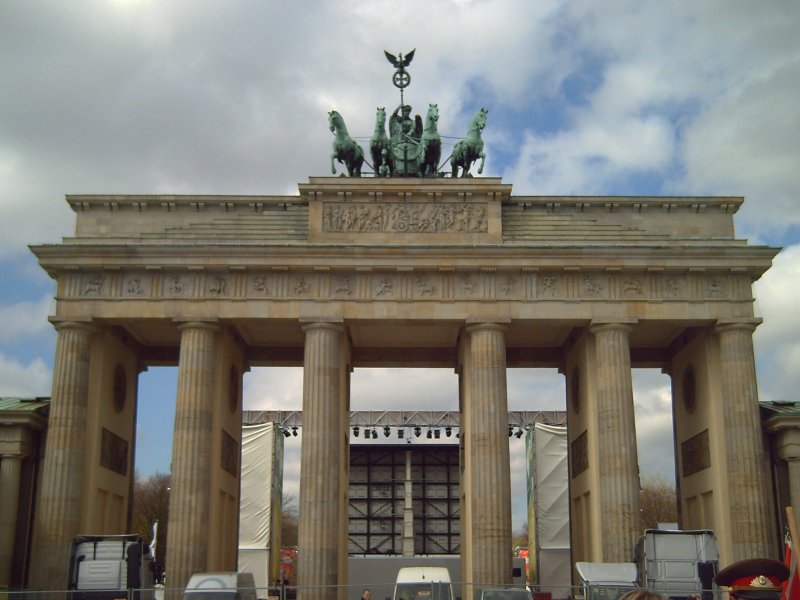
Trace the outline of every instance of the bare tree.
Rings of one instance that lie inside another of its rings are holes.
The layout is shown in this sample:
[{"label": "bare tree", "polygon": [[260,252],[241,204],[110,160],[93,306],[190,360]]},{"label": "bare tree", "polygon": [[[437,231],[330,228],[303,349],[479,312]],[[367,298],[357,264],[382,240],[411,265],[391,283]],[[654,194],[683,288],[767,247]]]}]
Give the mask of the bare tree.
[{"label": "bare tree", "polygon": [[659,522],[677,522],[677,496],[675,486],[661,477],[642,479],[640,494],[641,516],[641,524],[643,529],[656,528]]},{"label": "bare tree", "polygon": [[282,517],[281,540],[282,546],[296,546],[298,542],[298,510],[297,497],[293,494],[285,494],[282,500]]},{"label": "bare tree", "polygon": [[529,533],[528,528],[528,524],[527,520],[520,525],[517,529],[512,532],[512,548],[523,547],[528,547],[529,542],[528,537]]},{"label": "bare tree", "polygon": [[154,523],[158,522],[156,546],[156,557],[158,565],[163,566],[167,548],[167,536],[169,501],[170,475],[157,473],[147,478],[142,478],[137,474],[134,481],[132,521],[131,525],[133,532],[137,533],[147,542],[152,545],[152,531]]}]

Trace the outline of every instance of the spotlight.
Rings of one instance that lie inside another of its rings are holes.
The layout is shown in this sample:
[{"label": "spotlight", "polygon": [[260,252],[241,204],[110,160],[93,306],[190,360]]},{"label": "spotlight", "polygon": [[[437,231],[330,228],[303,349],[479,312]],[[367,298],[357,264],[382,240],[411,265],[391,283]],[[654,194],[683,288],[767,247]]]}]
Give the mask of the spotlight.
[{"label": "spotlight", "polygon": [[288,438],[289,436],[290,438],[291,434],[289,430],[287,429],[283,429],[283,435]]},{"label": "spotlight", "polygon": [[428,429],[427,432],[427,436],[426,434],[427,439],[431,439],[432,437],[432,433],[431,429]]},{"label": "spotlight", "polygon": [[421,429],[419,426],[415,426],[414,429],[414,433],[416,437],[420,437],[421,433]]},{"label": "spotlight", "polygon": [[446,426],[445,431],[445,433],[447,437],[451,437],[452,432],[452,428],[450,426]]},{"label": "spotlight", "polygon": [[397,433],[398,438],[403,438],[404,436],[404,431],[402,428],[398,428]]},{"label": "spotlight", "polygon": [[513,427],[514,426],[510,425],[508,427],[508,437],[510,438],[513,434]]},{"label": "spotlight", "polygon": [[521,428],[520,428],[518,429],[517,430],[515,434],[514,434],[517,439],[521,438],[523,434],[523,432]]},{"label": "spotlight", "polygon": [[385,425],[383,429],[384,431],[384,435],[385,437],[389,437],[390,433],[390,429],[388,425],[386,427]]},{"label": "spotlight", "polygon": [[358,437],[359,435],[359,428],[360,427],[357,426],[353,427],[353,433],[355,437]]},{"label": "spotlight", "polygon": [[292,429],[292,436],[297,437],[298,433],[298,429],[297,426],[293,426]]},{"label": "spotlight", "polygon": [[436,439],[440,439],[440,431],[439,429],[435,429],[434,432],[434,438]]},{"label": "spotlight", "polygon": [[377,439],[378,436],[377,431],[376,429],[373,429],[371,433],[372,437],[372,439]]}]

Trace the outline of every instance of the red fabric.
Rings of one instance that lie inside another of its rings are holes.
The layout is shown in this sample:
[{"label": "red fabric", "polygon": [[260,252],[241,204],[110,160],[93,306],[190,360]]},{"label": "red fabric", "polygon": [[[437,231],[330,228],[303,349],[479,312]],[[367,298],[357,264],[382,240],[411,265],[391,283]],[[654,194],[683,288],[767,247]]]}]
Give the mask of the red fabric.
[{"label": "red fabric", "polygon": [[797,557],[793,551],[791,540],[787,538],[784,559],[784,563],[789,570],[789,578],[782,585],[781,600],[800,600],[800,580],[798,579],[797,562]]}]

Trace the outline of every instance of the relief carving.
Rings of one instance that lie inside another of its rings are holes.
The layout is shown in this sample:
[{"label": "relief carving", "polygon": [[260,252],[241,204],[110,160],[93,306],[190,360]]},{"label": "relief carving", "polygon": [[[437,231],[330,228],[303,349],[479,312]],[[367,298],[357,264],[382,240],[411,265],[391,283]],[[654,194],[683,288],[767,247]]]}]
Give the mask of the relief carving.
[{"label": "relief carving", "polygon": [[208,291],[213,295],[221,296],[226,294],[227,288],[227,282],[225,278],[217,275],[212,277],[212,281]]},{"label": "relief carving", "polygon": [[712,277],[708,282],[708,297],[720,297],[725,295],[725,291],[723,283],[718,279],[716,277]]},{"label": "relief carving", "polygon": [[484,233],[488,231],[485,205],[481,204],[454,203],[442,204],[352,204],[326,203],[323,213],[322,228],[323,232],[344,233],[356,232],[373,233],[382,233],[387,232],[402,233]]},{"label": "relief carving", "polygon": [[662,292],[663,296],[669,298],[676,298],[681,290],[682,284],[681,279],[677,277],[665,277],[662,283]]},{"label": "relief carving", "polygon": [[429,296],[434,296],[437,288],[433,285],[428,283],[428,279],[427,276],[418,276],[415,281],[420,297]]},{"label": "relief carving", "polygon": [[295,283],[294,290],[297,295],[302,296],[307,296],[310,292],[310,287],[306,281],[304,276],[301,275],[296,278]]},{"label": "relief carving", "polygon": [[379,297],[382,296],[394,296],[394,282],[391,278],[387,277],[383,277],[378,281],[377,286],[375,292],[375,296]]},{"label": "relief carving", "polygon": [[589,296],[597,296],[602,294],[604,287],[598,283],[593,276],[588,275],[585,276],[583,281],[585,294]]},{"label": "relief carving", "polygon": [[516,286],[516,281],[513,277],[509,276],[501,286],[500,289],[506,297],[510,296],[515,292]]},{"label": "relief carving", "polygon": [[100,460],[100,465],[118,474],[123,476],[127,475],[128,459],[128,441],[106,428],[102,428],[101,435]]},{"label": "relief carving", "polygon": [[631,279],[625,280],[623,284],[623,293],[626,294],[643,295],[641,280],[637,277]]},{"label": "relief carving", "polygon": [[342,276],[337,278],[337,285],[333,292],[336,295],[342,295],[351,296],[353,292],[350,282],[350,276]]},{"label": "relief carving", "polygon": [[91,275],[87,280],[83,290],[83,295],[88,295],[92,294],[97,295],[102,295],[103,287],[105,283],[105,276],[101,275]]},{"label": "relief carving", "polygon": [[178,295],[184,292],[185,287],[180,276],[176,274],[172,274],[169,278],[169,282],[168,291],[173,295]]},{"label": "relief carving", "polygon": [[252,287],[254,291],[264,294],[268,294],[270,293],[267,287],[266,282],[266,275],[258,275],[253,278],[252,283]]},{"label": "relief carving", "polygon": [[467,274],[462,277],[461,281],[463,290],[466,295],[471,296],[475,295],[477,292],[477,283],[472,279],[471,275]]},{"label": "relief carving", "polygon": [[127,281],[127,285],[125,289],[126,294],[130,295],[139,296],[144,295],[144,289],[141,281],[138,277],[134,277]]},{"label": "relief carving", "polygon": [[541,289],[540,293],[542,296],[547,295],[551,297],[555,297],[556,293],[557,277],[553,276],[545,276],[541,278]]},{"label": "relief carving", "polygon": [[589,466],[588,455],[588,440],[587,431],[583,431],[580,435],[571,442],[571,450],[570,454],[571,462],[571,478],[574,478],[587,470]]}]

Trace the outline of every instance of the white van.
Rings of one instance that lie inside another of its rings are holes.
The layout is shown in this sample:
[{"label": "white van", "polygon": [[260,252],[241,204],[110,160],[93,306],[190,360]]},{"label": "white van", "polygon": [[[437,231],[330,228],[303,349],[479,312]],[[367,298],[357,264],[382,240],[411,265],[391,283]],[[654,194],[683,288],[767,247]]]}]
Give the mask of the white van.
[{"label": "white van", "polygon": [[456,600],[451,583],[449,571],[446,567],[402,567],[398,572],[394,589],[393,600]]},{"label": "white van", "polygon": [[183,600],[257,600],[257,593],[253,574],[245,572],[221,572],[217,573],[200,573],[192,575],[187,585],[183,596]]}]

